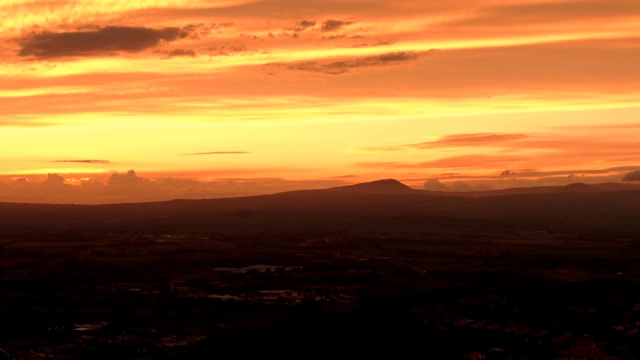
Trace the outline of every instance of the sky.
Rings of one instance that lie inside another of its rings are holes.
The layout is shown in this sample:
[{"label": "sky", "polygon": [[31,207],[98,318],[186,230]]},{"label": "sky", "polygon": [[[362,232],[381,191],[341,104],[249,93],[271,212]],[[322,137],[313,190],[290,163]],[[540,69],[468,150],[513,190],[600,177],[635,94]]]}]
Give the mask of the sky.
[{"label": "sky", "polygon": [[414,188],[463,190],[639,180],[640,156],[640,6],[639,0],[455,0],[445,1],[303,0],[1,0],[0,11],[0,201],[98,203],[237,196],[303,189],[324,188],[393,177]]}]

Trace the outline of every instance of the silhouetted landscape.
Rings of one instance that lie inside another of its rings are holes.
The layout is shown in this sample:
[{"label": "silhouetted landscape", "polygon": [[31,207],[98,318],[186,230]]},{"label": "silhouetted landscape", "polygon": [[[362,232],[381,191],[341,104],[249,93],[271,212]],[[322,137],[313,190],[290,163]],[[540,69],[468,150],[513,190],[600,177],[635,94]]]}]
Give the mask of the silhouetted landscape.
[{"label": "silhouetted landscape", "polygon": [[134,359],[263,358],[298,359],[386,357],[404,359],[640,359],[640,187],[632,184],[573,184],[566,186],[463,192],[417,191],[395,180],[387,179],[348,186],[238,198],[99,205],[0,203],[0,359]]}]

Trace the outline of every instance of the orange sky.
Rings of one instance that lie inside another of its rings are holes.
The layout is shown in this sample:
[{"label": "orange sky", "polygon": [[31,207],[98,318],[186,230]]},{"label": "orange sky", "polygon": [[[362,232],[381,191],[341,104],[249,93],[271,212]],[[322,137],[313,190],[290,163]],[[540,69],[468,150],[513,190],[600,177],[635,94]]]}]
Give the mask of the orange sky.
[{"label": "orange sky", "polygon": [[401,1],[357,0],[61,0],[57,1],[3,0],[0,4],[0,79],[0,201],[69,202],[89,203],[230,196],[332,186],[392,177],[420,189],[427,179],[438,179],[451,190],[614,181],[640,168],[640,2],[636,0],[502,0]]}]

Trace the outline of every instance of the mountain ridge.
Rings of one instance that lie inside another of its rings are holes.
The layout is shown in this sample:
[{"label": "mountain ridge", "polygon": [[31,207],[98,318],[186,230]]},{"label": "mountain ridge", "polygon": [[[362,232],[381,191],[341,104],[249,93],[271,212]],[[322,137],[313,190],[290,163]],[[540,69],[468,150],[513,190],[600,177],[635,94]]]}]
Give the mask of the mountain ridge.
[{"label": "mountain ridge", "polygon": [[548,186],[520,187],[486,190],[456,191],[437,191],[413,188],[396,179],[387,178],[372,181],[321,189],[294,190],[267,194],[227,197],[194,199],[178,198],[167,200],[135,202],[107,203],[91,204],[22,202],[0,201],[0,206],[18,205],[47,207],[54,206],[96,207],[123,206],[144,206],[144,204],[154,204],[210,202],[228,203],[248,201],[269,202],[269,199],[277,198],[306,197],[322,196],[373,195],[382,195],[425,196],[443,198],[475,198],[523,195],[562,194],[588,194],[640,190],[640,184],[622,183],[607,183],[587,184],[578,182],[560,186]]},{"label": "mountain ridge", "polygon": [[364,193],[381,194],[404,194],[415,193],[415,190],[399,181],[395,179],[388,178],[373,181],[342,186],[330,188],[324,190],[335,191]]},{"label": "mountain ridge", "polygon": [[429,233],[442,226],[451,226],[461,229],[477,226],[489,229],[506,226],[515,229],[540,228],[559,231],[583,227],[585,223],[609,224],[611,229],[640,229],[637,219],[637,210],[640,203],[640,190],[623,190],[629,186],[595,186],[603,191],[586,191],[591,185],[572,186],[558,192],[556,187],[535,190],[544,192],[524,194],[499,193],[495,196],[448,196],[430,194],[425,191],[411,189],[396,180],[386,179],[357,186],[231,198],[192,200],[188,199],[154,202],[89,205],[14,203],[0,203],[0,237],[32,232],[66,231],[70,228],[89,233],[97,231],[156,232],[174,232],[189,228],[195,228],[205,232],[234,234],[255,233],[323,233],[329,231],[367,234],[372,229],[388,225],[399,232],[410,228],[421,233]]}]

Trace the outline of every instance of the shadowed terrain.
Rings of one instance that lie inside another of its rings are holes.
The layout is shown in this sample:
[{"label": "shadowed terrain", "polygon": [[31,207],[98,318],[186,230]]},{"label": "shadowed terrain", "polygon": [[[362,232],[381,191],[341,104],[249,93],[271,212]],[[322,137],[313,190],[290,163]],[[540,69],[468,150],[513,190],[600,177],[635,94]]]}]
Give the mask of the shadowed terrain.
[{"label": "shadowed terrain", "polygon": [[573,184],[569,186],[475,193],[442,194],[412,189],[395,180],[388,179],[350,186],[240,198],[106,205],[0,204],[0,314],[4,320],[0,328],[0,348],[17,359],[29,356],[81,359],[116,358],[233,358],[276,356],[283,358],[323,358],[340,351],[352,356],[437,356],[444,359],[505,358],[539,359],[576,357],[597,358],[638,358],[640,322],[640,223],[638,219],[640,191],[626,186]]}]

